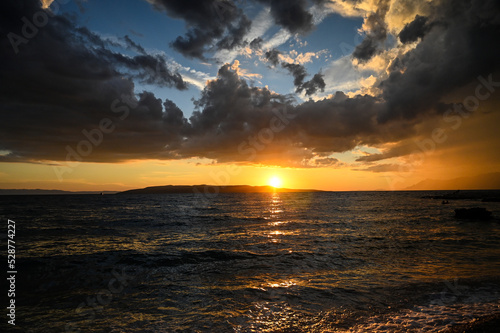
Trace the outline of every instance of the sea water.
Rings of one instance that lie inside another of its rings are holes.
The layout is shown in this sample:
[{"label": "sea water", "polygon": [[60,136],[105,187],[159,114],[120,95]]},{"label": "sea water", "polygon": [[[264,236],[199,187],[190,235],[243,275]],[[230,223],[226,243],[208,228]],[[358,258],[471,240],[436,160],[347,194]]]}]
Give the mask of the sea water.
[{"label": "sea water", "polygon": [[[481,316],[500,312],[500,203],[471,200],[452,200],[445,206],[438,200],[421,198],[434,192],[314,192],[308,193],[240,193],[215,195],[201,203],[194,194],[19,196],[0,196],[0,214],[6,225],[8,219],[16,221],[16,253],[17,271],[16,298],[16,326],[9,329],[25,332],[375,332],[439,332],[454,324],[467,322]],[[460,220],[454,217],[454,208],[482,206],[493,212],[494,218],[488,221]],[[1,239],[7,241],[6,227]]]}]

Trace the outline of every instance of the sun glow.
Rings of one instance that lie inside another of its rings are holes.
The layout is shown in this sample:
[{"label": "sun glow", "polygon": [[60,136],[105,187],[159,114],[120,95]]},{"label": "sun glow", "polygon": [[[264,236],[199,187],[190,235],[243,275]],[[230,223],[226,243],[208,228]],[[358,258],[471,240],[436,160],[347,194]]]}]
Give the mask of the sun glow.
[{"label": "sun glow", "polygon": [[279,188],[281,186],[282,182],[280,178],[275,176],[273,176],[269,181],[269,185],[275,188]]}]

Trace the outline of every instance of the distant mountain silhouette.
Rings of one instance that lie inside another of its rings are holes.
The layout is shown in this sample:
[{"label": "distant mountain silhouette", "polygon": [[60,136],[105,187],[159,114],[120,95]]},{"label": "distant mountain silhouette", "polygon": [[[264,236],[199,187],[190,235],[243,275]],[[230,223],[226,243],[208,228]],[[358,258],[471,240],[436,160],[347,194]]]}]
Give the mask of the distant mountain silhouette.
[{"label": "distant mountain silhouette", "polygon": [[459,189],[464,190],[496,189],[500,189],[500,172],[496,173],[483,174],[477,176],[469,177],[464,177],[446,180],[438,180],[428,179],[420,182],[412,186],[406,188],[406,190],[455,190]]},{"label": "distant mountain silhouette", "polygon": [[92,194],[115,194],[117,191],[78,191],[72,192],[74,191],[53,190],[32,189],[0,189],[0,195],[57,195]]},{"label": "distant mountain silhouette", "polygon": [[306,189],[296,189],[276,188],[269,186],[260,186],[238,185],[225,186],[205,185],[167,185],[165,186],[154,186],[141,189],[136,189],[120,192],[117,194],[153,194],[176,193],[205,193],[209,194],[220,193],[251,193],[274,192],[320,192],[320,190]]}]

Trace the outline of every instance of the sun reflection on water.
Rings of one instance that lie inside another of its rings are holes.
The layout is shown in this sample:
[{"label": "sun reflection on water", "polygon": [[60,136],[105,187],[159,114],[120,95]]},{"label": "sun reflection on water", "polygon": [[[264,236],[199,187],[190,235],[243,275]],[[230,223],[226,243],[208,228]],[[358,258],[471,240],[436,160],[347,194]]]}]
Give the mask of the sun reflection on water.
[{"label": "sun reflection on water", "polygon": [[[285,210],[284,212],[283,202],[278,192],[274,192],[271,194],[271,198],[268,213],[270,215],[266,218],[269,220],[267,224],[268,226],[275,227],[282,226],[288,222],[284,220]],[[281,240],[280,238],[283,236],[292,234],[294,232],[279,230],[273,230],[269,232],[268,231],[267,235],[271,240],[271,242],[276,243],[280,242]]]}]

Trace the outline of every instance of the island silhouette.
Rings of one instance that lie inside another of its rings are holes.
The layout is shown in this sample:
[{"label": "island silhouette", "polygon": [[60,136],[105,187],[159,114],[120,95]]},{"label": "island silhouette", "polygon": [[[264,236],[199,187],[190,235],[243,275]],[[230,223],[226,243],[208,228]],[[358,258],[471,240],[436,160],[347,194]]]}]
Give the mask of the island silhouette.
[{"label": "island silhouette", "polygon": [[155,194],[178,193],[252,193],[275,192],[324,192],[320,190],[310,189],[300,189],[278,188],[270,186],[232,185],[223,186],[213,185],[207,185],[203,184],[201,185],[175,185],[153,186],[140,189],[135,189],[119,192],[116,194]]}]

